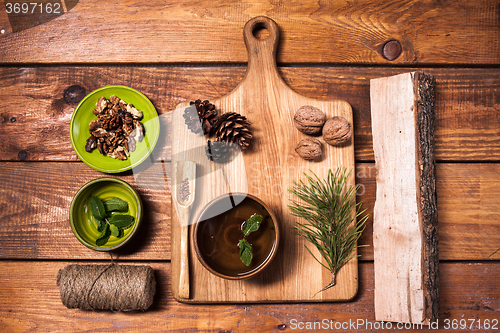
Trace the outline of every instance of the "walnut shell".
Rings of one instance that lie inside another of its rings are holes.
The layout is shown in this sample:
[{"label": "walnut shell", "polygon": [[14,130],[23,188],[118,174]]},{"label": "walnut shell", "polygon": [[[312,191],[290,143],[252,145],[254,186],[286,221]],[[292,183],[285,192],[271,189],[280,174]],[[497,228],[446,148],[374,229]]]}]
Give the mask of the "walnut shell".
[{"label": "walnut shell", "polygon": [[324,124],[322,132],[323,134],[323,139],[329,144],[333,146],[341,145],[347,143],[351,139],[352,135],[352,128],[349,122],[344,118],[339,116],[335,116],[330,119]]},{"label": "walnut shell", "polygon": [[299,108],[296,112],[294,118],[294,122],[297,129],[303,133],[311,135],[320,134],[323,126],[326,120],[325,114],[319,109],[313,106],[306,105]]},{"label": "walnut shell", "polygon": [[297,146],[295,150],[299,156],[306,160],[320,159],[322,155],[322,143],[318,139],[312,138],[306,138],[301,140]]}]

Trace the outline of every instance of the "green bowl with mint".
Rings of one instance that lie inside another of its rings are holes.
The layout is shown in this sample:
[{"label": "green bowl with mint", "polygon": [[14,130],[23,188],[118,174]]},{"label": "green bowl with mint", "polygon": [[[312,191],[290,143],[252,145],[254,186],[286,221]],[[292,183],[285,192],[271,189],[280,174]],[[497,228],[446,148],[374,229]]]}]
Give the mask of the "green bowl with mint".
[{"label": "green bowl with mint", "polygon": [[106,177],[102,177],[91,181],[80,188],[75,195],[71,203],[69,215],[71,228],[77,239],[83,244],[89,248],[98,251],[109,251],[118,249],[130,241],[137,231],[141,223],[143,211],[142,202],[138,193],[126,182],[118,178]]}]

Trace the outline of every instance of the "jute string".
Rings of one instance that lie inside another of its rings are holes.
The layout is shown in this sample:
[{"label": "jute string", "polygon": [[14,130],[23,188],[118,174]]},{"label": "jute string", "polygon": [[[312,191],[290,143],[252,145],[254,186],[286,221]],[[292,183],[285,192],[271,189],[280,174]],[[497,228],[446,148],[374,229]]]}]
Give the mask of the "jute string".
[{"label": "jute string", "polygon": [[57,278],[57,284],[60,289],[60,294],[62,302],[67,308],[77,308],[85,310],[98,310],[129,311],[140,310],[144,311],[149,308],[152,303],[156,290],[156,283],[153,269],[148,266],[119,265],[113,263],[106,265],[69,265],[59,271]]}]

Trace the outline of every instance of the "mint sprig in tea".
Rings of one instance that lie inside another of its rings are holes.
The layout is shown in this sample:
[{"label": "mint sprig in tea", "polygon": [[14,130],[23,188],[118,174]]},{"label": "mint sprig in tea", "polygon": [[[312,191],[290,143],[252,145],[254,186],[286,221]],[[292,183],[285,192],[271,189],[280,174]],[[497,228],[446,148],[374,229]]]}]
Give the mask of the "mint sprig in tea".
[{"label": "mint sprig in tea", "polygon": [[232,200],[228,197],[215,203],[204,212],[200,220],[196,237],[200,254],[204,261],[217,272],[229,276],[246,275],[262,266],[272,251],[276,236],[276,232],[272,218],[265,208],[259,203],[241,194],[232,194]]}]

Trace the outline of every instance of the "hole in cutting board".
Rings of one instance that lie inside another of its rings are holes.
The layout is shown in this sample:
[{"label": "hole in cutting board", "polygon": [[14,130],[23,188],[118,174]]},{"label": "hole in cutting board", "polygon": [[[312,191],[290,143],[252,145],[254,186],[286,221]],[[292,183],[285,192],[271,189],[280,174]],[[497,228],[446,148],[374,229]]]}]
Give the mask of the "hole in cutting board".
[{"label": "hole in cutting board", "polygon": [[263,40],[267,38],[269,36],[269,32],[268,30],[262,22],[258,22],[258,24],[257,22],[253,28],[252,33],[252,34],[255,38],[259,40]]}]

